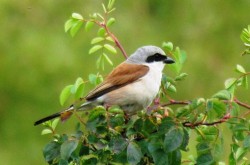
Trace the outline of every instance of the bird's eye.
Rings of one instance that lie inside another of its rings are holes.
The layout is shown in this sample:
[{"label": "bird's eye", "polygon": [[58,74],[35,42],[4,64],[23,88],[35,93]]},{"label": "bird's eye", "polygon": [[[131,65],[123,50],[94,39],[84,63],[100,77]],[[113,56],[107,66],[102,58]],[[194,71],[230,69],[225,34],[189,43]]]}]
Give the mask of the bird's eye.
[{"label": "bird's eye", "polygon": [[157,53],[153,55],[156,57],[159,57],[160,55],[161,54]]},{"label": "bird's eye", "polygon": [[162,61],[167,57],[158,53],[155,53],[155,54],[148,57],[146,61],[146,62],[150,63],[153,62],[157,62]]}]

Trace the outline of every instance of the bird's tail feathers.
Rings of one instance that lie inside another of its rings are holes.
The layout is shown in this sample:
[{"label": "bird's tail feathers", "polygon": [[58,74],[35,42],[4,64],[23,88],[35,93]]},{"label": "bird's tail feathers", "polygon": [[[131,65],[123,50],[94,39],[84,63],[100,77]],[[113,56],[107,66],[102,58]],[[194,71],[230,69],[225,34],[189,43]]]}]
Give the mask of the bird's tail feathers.
[{"label": "bird's tail feathers", "polygon": [[[34,123],[35,126],[45,122],[51,120],[55,118],[60,117],[61,121],[65,121],[66,120],[72,115],[74,110],[75,110],[73,106],[68,107],[70,108],[64,110],[60,112],[58,112],[43,118],[39,120]],[[77,111],[88,110],[94,108],[95,105],[91,102],[87,102],[83,103],[78,109],[77,107]]]}]

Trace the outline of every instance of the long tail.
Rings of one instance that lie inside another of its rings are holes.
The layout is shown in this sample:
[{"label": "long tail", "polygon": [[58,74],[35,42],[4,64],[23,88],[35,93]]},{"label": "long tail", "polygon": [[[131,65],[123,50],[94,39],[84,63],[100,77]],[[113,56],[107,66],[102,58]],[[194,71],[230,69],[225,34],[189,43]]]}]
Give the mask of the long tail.
[{"label": "long tail", "polygon": [[[62,121],[68,119],[70,117],[74,110],[74,108],[75,107],[71,106],[69,108],[64,110],[60,112],[58,112],[43,118],[35,122],[34,125],[35,126],[50,120],[55,118],[60,117]],[[83,104],[78,108],[77,107],[77,111],[84,110],[86,110],[94,108],[95,104],[94,104],[91,102],[87,102]]]}]

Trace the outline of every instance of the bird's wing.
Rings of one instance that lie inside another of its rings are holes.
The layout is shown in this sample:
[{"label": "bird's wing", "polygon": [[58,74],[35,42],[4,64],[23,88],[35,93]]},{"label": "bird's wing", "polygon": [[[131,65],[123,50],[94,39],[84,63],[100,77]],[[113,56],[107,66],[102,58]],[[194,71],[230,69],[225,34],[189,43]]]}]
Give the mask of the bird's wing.
[{"label": "bird's wing", "polygon": [[90,92],[89,93],[85,98],[87,100],[93,100],[109,92],[124,86],[138,80],[138,79],[142,77],[149,71],[149,67],[144,65],[132,64],[127,63],[123,62],[114,69],[107,77],[103,82]]}]

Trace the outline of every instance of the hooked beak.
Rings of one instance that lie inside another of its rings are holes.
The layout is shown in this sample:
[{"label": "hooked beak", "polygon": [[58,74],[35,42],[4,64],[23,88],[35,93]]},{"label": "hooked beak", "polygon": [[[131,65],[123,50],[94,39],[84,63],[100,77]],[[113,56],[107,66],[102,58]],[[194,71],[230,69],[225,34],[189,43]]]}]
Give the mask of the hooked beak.
[{"label": "hooked beak", "polygon": [[171,64],[176,62],[171,58],[169,57],[166,57],[166,60],[165,58],[163,62],[167,64]]}]

